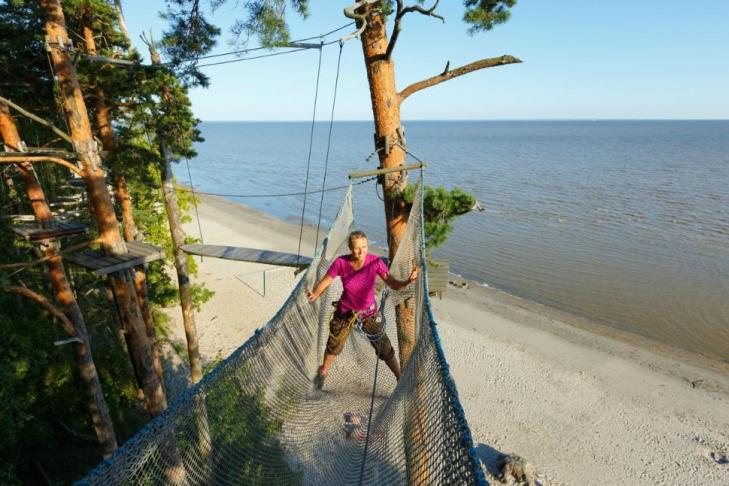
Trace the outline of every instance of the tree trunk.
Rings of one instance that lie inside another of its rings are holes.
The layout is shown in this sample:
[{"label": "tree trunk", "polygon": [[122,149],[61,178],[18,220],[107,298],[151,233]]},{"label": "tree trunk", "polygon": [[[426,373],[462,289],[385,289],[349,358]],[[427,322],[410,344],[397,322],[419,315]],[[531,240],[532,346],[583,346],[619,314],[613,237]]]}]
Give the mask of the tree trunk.
[{"label": "tree trunk", "polygon": [[[109,255],[119,255],[127,252],[126,246],[120,234],[111,199],[105,184],[105,175],[91,129],[86,107],[67,48],[70,44],[66,30],[64,17],[59,0],[39,0],[45,15],[45,27],[52,61],[60,88],[63,103],[75,148],[82,166],[92,212],[96,221],[104,252]],[[122,321],[129,336],[136,367],[143,373],[144,389],[147,409],[153,417],[163,412],[167,407],[166,397],[159,377],[154,369],[152,356],[141,311],[136,300],[134,286],[130,271],[123,271],[109,276],[111,286],[118,301]]]},{"label": "tree trunk", "polygon": [[[123,233],[125,241],[132,241],[137,238],[138,233],[133,214],[133,209],[125,177],[115,159],[116,143],[116,137],[113,128],[113,119],[111,111],[106,103],[104,91],[92,76],[91,83],[95,97],[95,116],[104,149],[109,154],[110,170],[116,199],[120,206],[123,226]],[[145,324],[146,333],[150,344],[154,367],[160,378],[163,382],[163,371],[157,341],[153,313],[148,298],[148,292],[146,275],[144,267],[134,267],[134,281],[137,300],[141,309]],[[86,18],[87,24],[83,26],[83,32],[87,53],[91,55],[98,55],[92,30],[89,26],[90,22]]]},{"label": "tree trunk", "polygon": [[[76,353],[76,363],[89,398],[88,407],[95,432],[102,450],[102,456],[107,459],[118,446],[113,425],[103,393],[91,351],[88,333],[83,315],[69,284],[62,259],[58,254],[59,244],[52,240],[46,240],[45,252],[47,272],[57,300],[71,323],[76,336],[83,341],[74,345]],[[20,163],[15,165],[24,181],[28,197],[31,202],[36,220],[45,228],[50,226],[52,214],[42,188],[34,173],[30,163]],[[7,106],[0,104],[0,133],[9,150],[22,151],[23,145]]]},{"label": "tree trunk", "polygon": [[120,30],[129,45],[131,46],[131,43],[129,33],[127,29],[125,19],[123,13],[121,2],[120,0],[115,0],[114,2],[116,14],[117,14],[117,19]]},{"label": "tree trunk", "polygon": [[[381,168],[397,167],[405,162],[404,142],[400,137],[401,129],[401,99],[396,89],[394,63],[387,55],[388,44],[385,21],[379,12],[376,4],[365,4],[364,13],[368,15],[367,27],[361,36],[361,40],[368,77],[375,127],[375,143],[379,156]],[[383,185],[384,201],[389,249],[389,257],[392,262],[398,249],[407,224],[410,207],[397,197],[397,192],[405,187],[404,173],[391,173],[384,176]],[[428,476],[427,455],[421,453],[425,446],[420,426],[423,420],[423,415],[417,404],[423,404],[417,400],[413,409],[406,410],[406,422],[408,426],[404,432],[413,447],[406,449],[408,473],[408,484],[425,484],[423,478]],[[416,343],[416,321],[414,299],[408,299],[396,307],[396,317],[401,368],[405,372]],[[416,395],[421,396],[424,388],[420,384],[416,389]],[[416,369],[417,381],[422,384],[420,369]],[[385,152],[386,147],[390,148],[390,152]]]},{"label": "tree trunk", "polygon": [[[388,43],[384,18],[375,10],[376,4],[368,4],[364,7],[365,13],[369,12],[367,27],[361,36],[361,40],[369,83],[375,128],[376,149],[382,149],[378,152],[381,168],[397,167],[405,162],[405,152],[398,144],[404,144],[400,137],[400,98],[396,88],[394,62],[386,57]],[[400,178],[401,172],[384,175],[383,187],[385,212],[390,262],[394,258],[406,227],[410,207],[401,200],[396,197],[398,191],[405,188],[406,182]],[[398,317],[397,321],[399,350],[401,366],[404,370],[415,345],[415,333],[414,316],[405,305],[398,307]],[[385,152],[385,137],[389,139],[390,152]]]},{"label": "tree trunk", "polygon": [[[174,185],[174,177],[172,169],[173,158],[165,143],[164,133],[158,133],[157,138],[160,153],[163,163],[161,171],[162,185],[167,215],[172,238],[175,266],[178,278],[179,292],[191,371],[191,378],[193,383],[199,382],[202,377],[202,371],[192,298],[192,286],[186,255],[181,248],[184,244],[185,235],[182,226],[177,196]],[[160,57],[153,45],[150,44],[150,53],[153,64],[160,64]],[[162,97],[165,101],[169,101],[170,95],[167,87],[163,87]]]}]

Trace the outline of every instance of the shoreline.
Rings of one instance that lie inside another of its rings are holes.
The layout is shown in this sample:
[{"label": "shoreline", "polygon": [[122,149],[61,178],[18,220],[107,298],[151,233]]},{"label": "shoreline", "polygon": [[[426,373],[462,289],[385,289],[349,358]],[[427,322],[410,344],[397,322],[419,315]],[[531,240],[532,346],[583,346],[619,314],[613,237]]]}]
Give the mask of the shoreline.
[{"label": "shoreline", "polygon": [[[613,327],[607,322],[603,322],[516,295],[492,285],[471,280],[450,272],[450,281],[455,281],[457,285],[449,284],[448,291],[462,299],[466,297],[458,292],[460,285],[465,283],[471,297],[480,295],[483,300],[493,299],[503,305],[518,307],[530,312],[549,317],[552,321],[567,324],[567,326],[557,326],[547,329],[548,326],[535,327],[552,333],[577,344],[588,344],[596,338],[601,337],[614,341],[614,353],[620,354],[620,345],[631,346],[641,351],[652,353],[664,359],[673,359],[689,365],[705,369],[710,372],[729,374],[729,363],[706,355],[688,350],[644,336]],[[438,301],[436,296],[432,301]],[[729,394],[729,387],[725,391]]]},{"label": "shoreline", "polygon": [[[534,464],[543,484],[635,484],[641,482],[696,483],[729,483],[729,466],[711,458],[729,456],[729,364],[676,348],[486,286],[455,276],[449,280],[466,283],[465,287],[449,285],[442,299],[431,299],[446,355],[480,456],[488,468],[500,453],[517,453]],[[196,315],[201,354],[206,363],[228,355],[275,313],[294,283],[293,269],[278,269],[265,265],[206,259],[199,264],[199,280],[217,293]],[[299,227],[222,197],[198,195],[201,224],[205,243],[256,247],[297,253]],[[172,336],[184,339],[179,308],[170,308]],[[313,255],[315,227],[305,227],[301,254]],[[198,234],[195,216],[185,227],[192,237]]]},{"label": "shoreline", "polygon": [[[650,337],[619,329],[607,321],[602,321],[590,316],[580,315],[558,307],[522,296],[490,283],[467,278],[453,272],[449,272],[448,292],[459,290],[459,285],[453,285],[449,282],[465,284],[469,290],[478,293],[487,293],[493,297],[498,297],[511,305],[520,306],[537,313],[547,313],[553,318],[569,324],[575,328],[622,342],[629,345],[667,357],[677,359],[710,370],[729,374],[729,361],[724,361],[714,357],[682,348]],[[221,196],[195,193],[197,197],[201,198],[201,203],[214,204],[220,209],[226,208],[241,210],[240,215],[245,218],[254,217],[257,223],[273,224],[275,232],[290,233],[294,228],[298,234],[299,223],[279,218],[269,213]],[[303,249],[309,251],[301,255],[313,256],[314,245],[305,242],[313,242],[316,224],[304,222],[304,232],[308,237],[303,239]],[[185,225],[186,234],[196,237],[200,234],[193,214],[193,221]],[[386,256],[387,248],[374,246],[374,253]],[[271,247],[265,248],[296,253],[295,249],[284,250],[280,247]],[[326,236],[327,229],[322,228],[319,240]],[[183,184],[177,185],[190,191],[190,186]],[[436,301],[438,297],[433,297],[431,301]],[[565,332],[563,338],[569,335]]]}]

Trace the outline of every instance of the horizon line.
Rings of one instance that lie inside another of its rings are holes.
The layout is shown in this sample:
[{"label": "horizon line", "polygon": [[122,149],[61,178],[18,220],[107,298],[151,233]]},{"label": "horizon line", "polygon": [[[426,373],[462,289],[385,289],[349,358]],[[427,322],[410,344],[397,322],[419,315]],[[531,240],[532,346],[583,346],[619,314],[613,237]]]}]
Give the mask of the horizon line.
[{"label": "horizon line", "polygon": [[[401,122],[493,122],[546,121],[560,122],[577,121],[593,122],[602,121],[729,121],[729,117],[725,118],[465,118],[461,119],[453,118],[442,118],[402,119]],[[211,119],[203,120],[199,120],[204,123],[311,123],[311,120],[299,119],[265,120],[231,120]],[[335,120],[335,123],[340,122],[373,122],[371,118],[366,119],[347,119]],[[329,119],[322,119],[314,121],[317,123],[330,123]]]}]

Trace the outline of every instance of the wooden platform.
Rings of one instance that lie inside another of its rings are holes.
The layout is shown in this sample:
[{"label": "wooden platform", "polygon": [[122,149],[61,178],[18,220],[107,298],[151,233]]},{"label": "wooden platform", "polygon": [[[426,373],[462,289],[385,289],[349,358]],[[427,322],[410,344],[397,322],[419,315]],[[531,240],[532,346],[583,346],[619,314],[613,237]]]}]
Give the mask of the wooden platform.
[{"label": "wooden platform", "polygon": [[35,224],[24,224],[11,227],[12,231],[29,241],[37,241],[46,239],[68,237],[86,233],[86,226],[80,223],[74,222],[58,222],[53,224],[51,228],[40,228]]},{"label": "wooden platform", "polygon": [[101,276],[148,263],[164,258],[164,252],[161,248],[141,242],[127,242],[128,253],[124,255],[113,256],[105,256],[102,252],[89,250],[78,253],[73,253],[63,258],[68,261],[85,268],[93,272],[97,275]]},{"label": "wooden platform", "polygon": [[248,248],[214,245],[191,244],[182,246],[181,249],[188,254],[218,258],[230,260],[300,268],[308,267],[312,262],[312,258],[288,253],[266,250]]},{"label": "wooden platform", "polygon": [[0,219],[10,220],[16,222],[27,222],[36,220],[35,215],[31,214],[10,214],[8,215],[0,215]]}]

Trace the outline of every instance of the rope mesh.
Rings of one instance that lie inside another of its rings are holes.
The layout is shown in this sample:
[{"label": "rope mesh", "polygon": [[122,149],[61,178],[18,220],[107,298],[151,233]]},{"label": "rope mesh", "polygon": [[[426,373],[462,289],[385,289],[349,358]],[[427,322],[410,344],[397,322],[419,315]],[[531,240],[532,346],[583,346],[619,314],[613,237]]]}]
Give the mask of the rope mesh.
[{"label": "rope mesh", "polygon": [[338,278],[314,305],[308,301],[305,293],[323,276],[336,256],[348,253],[347,236],[353,225],[352,192],[350,187],[334,224],[322,244],[313,263],[272,320],[178,400],[162,415],[149,423],[110,458],[92,470],[80,484],[338,484],[487,484],[477,461],[466,421],[440,343],[427,294],[427,268],[423,257],[422,190],[418,196],[396,256],[389,269],[393,277],[405,281],[415,263],[423,270],[415,283],[400,291],[388,291],[380,309],[384,328],[398,353],[397,318],[412,315],[418,339],[399,383],[384,363],[379,364],[371,422],[369,416],[377,357],[364,335],[353,330],[343,351],[329,371],[323,390],[316,390],[313,381],[325,349],[333,302],[343,291]]}]

